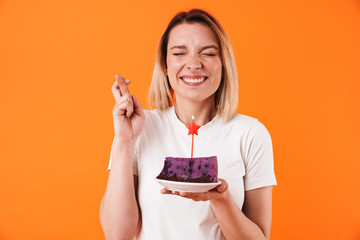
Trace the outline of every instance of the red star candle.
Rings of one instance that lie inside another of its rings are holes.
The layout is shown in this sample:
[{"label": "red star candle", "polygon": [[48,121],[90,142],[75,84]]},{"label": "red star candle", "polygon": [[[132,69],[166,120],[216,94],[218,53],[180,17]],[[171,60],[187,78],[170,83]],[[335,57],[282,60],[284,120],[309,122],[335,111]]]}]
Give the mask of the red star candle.
[{"label": "red star candle", "polygon": [[192,123],[190,125],[186,125],[186,126],[189,130],[188,135],[190,135],[191,133],[192,137],[191,154],[191,158],[193,158],[193,152],[194,138],[194,134],[198,135],[198,132],[197,131],[201,126],[195,124],[194,120],[194,116],[192,116]]}]

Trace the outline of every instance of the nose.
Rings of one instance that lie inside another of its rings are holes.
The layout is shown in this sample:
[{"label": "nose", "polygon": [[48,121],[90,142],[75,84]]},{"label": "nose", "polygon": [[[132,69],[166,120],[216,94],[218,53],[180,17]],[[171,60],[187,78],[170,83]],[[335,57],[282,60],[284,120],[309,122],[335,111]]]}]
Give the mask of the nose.
[{"label": "nose", "polygon": [[188,60],[186,65],[188,69],[193,70],[200,69],[202,65],[202,64],[198,56],[193,56],[193,55],[188,57]]}]

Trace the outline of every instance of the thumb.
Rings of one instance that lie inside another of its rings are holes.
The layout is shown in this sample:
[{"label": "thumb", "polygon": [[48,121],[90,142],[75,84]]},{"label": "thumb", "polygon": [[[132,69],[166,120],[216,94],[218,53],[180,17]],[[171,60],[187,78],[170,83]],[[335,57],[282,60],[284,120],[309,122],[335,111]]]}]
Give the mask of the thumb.
[{"label": "thumb", "polygon": [[222,182],[221,183],[219,186],[217,186],[216,190],[220,193],[222,193],[226,191],[227,191],[228,187],[228,186],[227,182],[223,179],[218,179]]}]

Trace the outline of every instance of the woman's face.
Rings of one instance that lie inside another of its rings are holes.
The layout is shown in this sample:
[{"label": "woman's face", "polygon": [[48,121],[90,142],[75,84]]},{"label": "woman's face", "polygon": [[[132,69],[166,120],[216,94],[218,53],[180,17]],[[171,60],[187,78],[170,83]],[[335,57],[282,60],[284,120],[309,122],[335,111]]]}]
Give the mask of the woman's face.
[{"label": "woman's face", "polygon": [[215,35],[209,27],[200,23],[189,24],[185,23],[176,26],[172,29],[169,35],[169,39],[167,49],[167,56],[166,60],[167,66],[167,75],[171,86],[175,93],[176,101],[183,100],[188,100],[196,102],[207,100],[214,98],[214,94],[219,87],[221,81],[222,71],[222,65],[219,44]]}]

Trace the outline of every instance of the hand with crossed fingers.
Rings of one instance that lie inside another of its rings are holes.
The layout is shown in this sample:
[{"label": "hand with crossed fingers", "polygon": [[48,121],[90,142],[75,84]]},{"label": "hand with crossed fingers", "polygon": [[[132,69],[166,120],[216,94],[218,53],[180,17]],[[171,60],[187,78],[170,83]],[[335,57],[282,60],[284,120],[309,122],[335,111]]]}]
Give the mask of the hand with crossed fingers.
[{"label": "hand with crossed fingers", "polygon": [[112,87],[112,92],[115,99],[116,103],[113,109],[113,116],[115,136],[120,142],[127,143],[135,143],[136,140],[140,133],[143,128],[145,119],[145,115],[139,101],[135,95],[131,95],[128,88],[130,81],[124,78],[119,75],[115,75],[116,80]]}]

